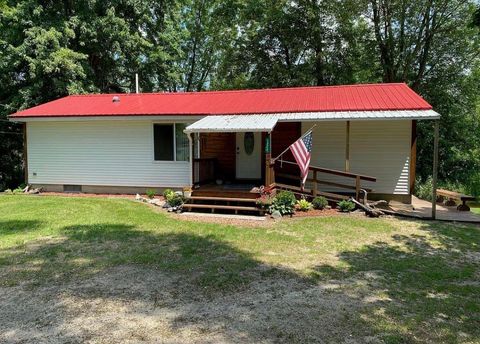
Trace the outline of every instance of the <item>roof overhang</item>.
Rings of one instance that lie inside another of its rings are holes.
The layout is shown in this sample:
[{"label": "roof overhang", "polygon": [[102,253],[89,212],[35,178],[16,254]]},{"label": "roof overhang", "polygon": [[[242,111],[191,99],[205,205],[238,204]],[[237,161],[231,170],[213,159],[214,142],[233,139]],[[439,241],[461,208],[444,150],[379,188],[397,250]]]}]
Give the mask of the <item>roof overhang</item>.
[{"label": "roof overhang", "polygon": [[426,120],[439,119],[441,115],[432,110],[402,110],[400,111],[358,111],[336,112],[317,112],[295,113],[284,113],[253,115],[217,115],[207,116],[188,126],[184,132],[188,133],[234,132],[271,132],[278,122],[294,122],[317,121],[345,121],[376,120]]},{"label": "roof overhang", "polygon": [[186,133],[201,133],[224,132],[270,132],[273,130],[279,119],[278,115],[274,114],[266,114],[264,115],[219,115],[207,116],[188,126],[185,130]]},{"label": "roof overhang", "polygon": [[284,122],[311,121],[331,121],[380,120],[431,120],[440,118],[440,114],[432,110],[391,110],[387,111],[355,111],[333,112],[312,112],[290,113],[281,113],[277,114],[278,122]]}]

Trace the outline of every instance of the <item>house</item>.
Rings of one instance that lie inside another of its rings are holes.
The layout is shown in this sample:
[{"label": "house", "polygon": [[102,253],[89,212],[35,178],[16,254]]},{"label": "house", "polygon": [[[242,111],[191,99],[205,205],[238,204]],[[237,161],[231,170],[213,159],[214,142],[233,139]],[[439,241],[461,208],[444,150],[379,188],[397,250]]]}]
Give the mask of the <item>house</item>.
[{"label": "house", "polygon": [[27,179],[29,183],[49,191],[78,191],[100,193],[130,193],[143,192],[147,189],[180,188],[192,185],[205,185],[217,180],[229,190],[243,184],[264,185],[276,184],[298,186],[298,171],[289,152],[273,162],[273,159],[314,125],[311,167],[308,188],[328,193],[358,192],[360,188],[370,190],[369,198],[395,199],[406,203],[410,203],[415,177],[416,153],[416,125],[418,120],[436,120],[440,117],[429,104],[404,83],[320,87],[307,87],[253,90],[195,92],[189,93],[113,94],[73,95],[18,112],[10,116],[10,120],[25,123]]}]

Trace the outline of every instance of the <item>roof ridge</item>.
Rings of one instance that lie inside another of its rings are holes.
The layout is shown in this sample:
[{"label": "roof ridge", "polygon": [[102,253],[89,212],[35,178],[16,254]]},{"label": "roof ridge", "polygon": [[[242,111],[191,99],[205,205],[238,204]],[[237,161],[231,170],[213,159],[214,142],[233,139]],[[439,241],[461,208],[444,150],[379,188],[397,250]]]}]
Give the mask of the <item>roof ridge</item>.
[{"label": "roof ridge", "polygon": [[189,95],[225,93],[243,93],[248,92],[257,93],[277,91],[307,90],[333,89],[334,88],[356,88],[371,87],[400,86],[408,86],[406,83],[402,82],[396,83],[368,83],[360,84],[338,85],[314,86],[283,87],[256,89],[245,89],[223,90],[211,90],[201,91],[183,92],[185,91],[177,92],[157,92],[135,93],[101,93],[79,94],[68,95],[67,97],[92,97],[123,96],[168,95]]}]

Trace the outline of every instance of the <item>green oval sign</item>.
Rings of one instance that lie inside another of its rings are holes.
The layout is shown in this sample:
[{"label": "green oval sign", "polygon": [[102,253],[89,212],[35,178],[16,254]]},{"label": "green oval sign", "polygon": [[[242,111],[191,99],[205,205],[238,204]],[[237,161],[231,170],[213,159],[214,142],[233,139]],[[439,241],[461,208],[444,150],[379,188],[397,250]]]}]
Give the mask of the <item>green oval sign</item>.
[{"label": "green oval sign", "polygon": [[251,155],[253,152],[255,144],[254,139],[254,133],[252,132],[246,132],[244,135],[244,148],[247,155]]}]

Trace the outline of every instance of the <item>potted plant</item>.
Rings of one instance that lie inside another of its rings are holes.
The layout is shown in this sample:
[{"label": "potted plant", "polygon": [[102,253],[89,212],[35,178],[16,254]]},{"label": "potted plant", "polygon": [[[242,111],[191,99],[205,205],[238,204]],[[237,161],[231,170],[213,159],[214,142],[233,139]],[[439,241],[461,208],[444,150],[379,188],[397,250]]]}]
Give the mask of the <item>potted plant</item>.
[{"label": "potted plant", "polygon": [[188,186],[189,187],[184,187],[183,190],[183,196],[186,198],[190,198],[192,193],[192,187]]}]

